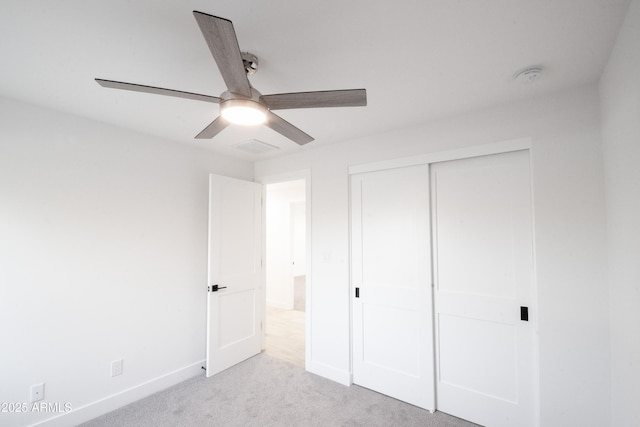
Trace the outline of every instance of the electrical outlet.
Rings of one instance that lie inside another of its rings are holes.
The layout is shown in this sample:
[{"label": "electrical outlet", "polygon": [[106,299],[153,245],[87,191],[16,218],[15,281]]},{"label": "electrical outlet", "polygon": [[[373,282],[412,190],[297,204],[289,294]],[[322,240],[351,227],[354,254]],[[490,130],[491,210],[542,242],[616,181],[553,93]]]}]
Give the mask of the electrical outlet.
[{"label": "electrical outlet", "polygon": [[44,399],[44,389],[45,383],[40,383],[31,386],[31,403],[39,401]]},{"label": "electrical outlet", "polygon": [[123,372],[123,361],[121,358],[120,360],[112,361],[111,366],[111,377],[120,376]]}]

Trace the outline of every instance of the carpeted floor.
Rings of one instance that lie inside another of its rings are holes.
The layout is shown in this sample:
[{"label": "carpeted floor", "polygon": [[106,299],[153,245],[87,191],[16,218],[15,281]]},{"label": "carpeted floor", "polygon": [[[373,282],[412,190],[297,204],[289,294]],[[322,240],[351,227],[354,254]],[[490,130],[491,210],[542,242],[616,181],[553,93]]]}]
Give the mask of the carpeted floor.
[{"label": "carpeted floor", "polygon": [[358,386],[347,387],[309,373],[297,366],[262,353],[211,378],[196,377],[122,408],[85,423],[83,427],[141,426],[214,426],[218,427],[279,426],[314,426],[331,427],[336,426],[471,427],[476,425],[439,412],[432,414],[426,411]]}]

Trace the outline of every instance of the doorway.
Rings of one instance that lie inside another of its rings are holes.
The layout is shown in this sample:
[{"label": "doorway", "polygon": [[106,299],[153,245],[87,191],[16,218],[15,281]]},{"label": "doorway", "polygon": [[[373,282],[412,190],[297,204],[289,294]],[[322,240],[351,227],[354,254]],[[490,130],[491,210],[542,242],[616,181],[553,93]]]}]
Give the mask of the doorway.
[{"label": "doorway", "polygon": [[266,353],[301,367],[305,367],[305,355],[307,288],[306,242],[307,238],[306,209],[306,179],[274,183],[265,185],[265,250],[266,254],[265,275],[266,304],[265,317],[265,345]]}]

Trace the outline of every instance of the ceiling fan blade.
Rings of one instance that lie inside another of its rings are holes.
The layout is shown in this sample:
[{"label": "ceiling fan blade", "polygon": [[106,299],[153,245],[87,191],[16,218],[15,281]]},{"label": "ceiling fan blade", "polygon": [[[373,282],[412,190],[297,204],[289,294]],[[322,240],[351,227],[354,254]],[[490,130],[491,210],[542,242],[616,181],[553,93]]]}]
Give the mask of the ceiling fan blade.
[{"label": "ceiling fan blade", "polygon": [[305,108],[339,107],[360,106],[367,106],[366,89],[352,89],[350,90],[339,90],[325,91],[303,92],[278,94],[264,95],[261,98],[270,110]]},{"label": "ceiling fan blade", "polygon": [[264,124],[268,127],[300,145],[306,144],[314,140],[314,138],[304,132],[272,112],[268,112],[267,122]]},{"label": "ceiling fan blade", "polygon": [[218,117],[201,131],[195,138],[198,139],[208,139],[212,138],[228,126],[230,123],[221,117]]},{"label": "ceiling fan blade", "polygon": [[213,96],[181,91],[129,83],[100,79],[96,78],[95,81],[103,87],[127,90],[147,93],[171,96],[181,98],[196,100],[214,103],[220,103],[221,98]]},{"label": "ceiling fan blade", "polygon": [[206,14],[195,10],[193,13],[196,20],[214,58],[222,76],[229,91],[238,94],[251,98],[251,88],[246,73],[234,28],[232,22],[226,19]]}]

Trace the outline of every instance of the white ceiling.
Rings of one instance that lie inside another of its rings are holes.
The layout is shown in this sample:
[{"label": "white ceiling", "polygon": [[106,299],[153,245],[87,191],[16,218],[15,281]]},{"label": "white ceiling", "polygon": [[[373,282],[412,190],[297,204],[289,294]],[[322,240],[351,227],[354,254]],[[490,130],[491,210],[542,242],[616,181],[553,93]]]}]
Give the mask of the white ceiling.
[{"label": "white ceiling", "polygon": [[[99,1],[0,0],[0,96],[12,98],[250,160],[278,156],[530,97],[596,82],[601,75],[630,0],[326,0],[318,2],[291,0],[119,0]],[[262,94],[333,89],[367,88],[368,107],[286,110],[277,113],[317,139],[302,148],[269,129],[229,127],[211,141],[192,138],[218,115],[218,105],[189,100],[103,88],[93,81],[96,77],[219,96],[226,88],[192,14],[193,9],[232,20],[242,49],[259,56],[260,70],[249,80]],[[535,84],[524,86],[513,82],[514,73],[532,64],[544,67],[544,76]],[[253,155],[239,150],[232,145],[254,138],[281,148],[274,152]]]}]

